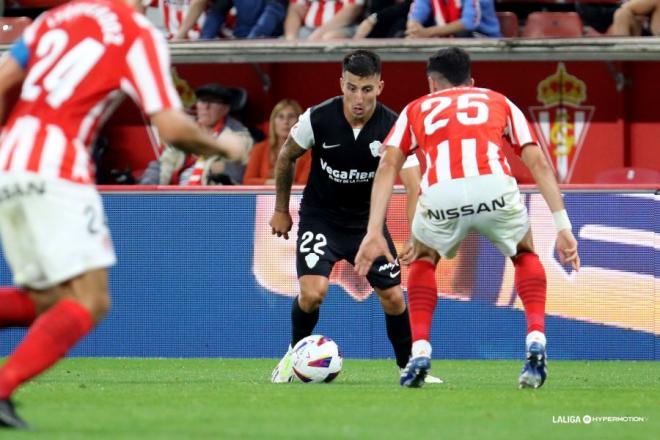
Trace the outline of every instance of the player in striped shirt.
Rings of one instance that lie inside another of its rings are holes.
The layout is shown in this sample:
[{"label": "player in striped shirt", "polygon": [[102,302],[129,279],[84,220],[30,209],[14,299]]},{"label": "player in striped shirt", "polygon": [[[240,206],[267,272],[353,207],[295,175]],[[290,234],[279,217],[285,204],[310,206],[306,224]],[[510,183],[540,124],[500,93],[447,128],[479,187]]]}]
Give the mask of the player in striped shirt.
[{"label": "player in striped shirt", "polygon": [[543,384],[547,375],[544,324],[546,289],[546,276],[542,265],[534,250],[527,212],[503,152],[503,138],[508,137],[524,163],[530,170],[553,215],[557,231],[556,247],[562,263],[569,263],[578,271],[580,264],[577,246],[554,173],[522,112],[504,96],[491,90],[474,87],[470,72],[470,58],[464,50],[454,47],[441,50],[430,58],[427,69],[430,93],[406,105],[384,143],[387,147],[374,180],[368,229],[356,259],[357,273],[364,274],[377,256],[384,255],[393,261],[382,234],[384,218],[394,179],[406,156],[421,148],[426,158],[427,168],[421,184],[421,191],[412,227],[414,239],[415,257],[410,269],[408,287],[413,344],[411,359],[401,376],[401,386],[420,387],[430,367],[431,346],[429,340],[430,327],[437,300],[435,269],[441,257],[451,259],[469,231],[474,230],[486,237],[506,256],[512,259],[515,269],[515,287],[523,303],[528,324],[526,341],[527,359],[519,380],[519,387],[537,388]]},{"label": "player in striped shirt", "polygon": [[53,365],[106,315],[110,306],[107,282],[107,268],[115,263],[115,256],[99,195],[93,185],[94,175],[89,153],[90,147],[100,127],[124,96],[129,95],[149,117],[165,141],[195,154],[208,155],[221,154],[236,158],[242,157],[238,140],[229,139],[222,145],[204,133],[182,112],[180,101],[171,80],[168,49],[164,38],[136,8],[143,9],[139,0],[77,0],[47,11],[32,24],[0,60],[0,116],[4,111],[7,91],[22,83],[20,97],[8,117],[0,138],[0,232],[5,256],[18,287],[0,287],[0,327],[30,327],[26,336],[0,369],[0,427],[27,428],[27,424],[17,415],[10,397],[18,386]]}]

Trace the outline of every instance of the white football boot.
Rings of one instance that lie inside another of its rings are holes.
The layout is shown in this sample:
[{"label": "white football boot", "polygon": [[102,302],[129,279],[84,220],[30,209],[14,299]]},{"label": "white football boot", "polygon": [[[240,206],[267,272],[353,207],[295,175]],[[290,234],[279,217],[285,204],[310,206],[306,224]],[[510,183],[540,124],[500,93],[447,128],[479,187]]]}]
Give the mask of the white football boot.
[{"label": "white football boot", "polygon": [[272,373],[271,380],[272,383],[288,383],[292,382],[294,378],[293,371],[293,366],[292,357],[293,351],[290,344],[286,353],[275,368]]}]

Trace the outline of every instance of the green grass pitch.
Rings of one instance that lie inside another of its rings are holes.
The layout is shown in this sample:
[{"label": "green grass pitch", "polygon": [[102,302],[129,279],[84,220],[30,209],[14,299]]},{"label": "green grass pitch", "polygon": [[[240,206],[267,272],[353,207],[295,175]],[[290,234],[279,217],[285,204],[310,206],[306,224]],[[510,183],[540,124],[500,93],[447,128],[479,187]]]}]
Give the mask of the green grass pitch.
[{"label": "green grass pitch", "polygon": [[[0,438],[86,439],[91,438],[181,439],[185,438],[294,439],[547,439],[660,439],[660,371],[658,362],[581,362],[551,361],[548,383],[539,390],[517,390],[516,381],[522,362],[504,361],[434,361],[432,372],[446,379],[444,385],[427,385],[421,389],[403,389],[398,384],[398,371],[392,361],[345,360],[343,372],[332,384],[270,384],[269,377],[276,360],[177,359],[89,359],[74,358],[63,361],[46,374],[20,389],[15,398],[20,414],[37,429],[35,433],[0,432]],[[602,416],[645,418],[637,422],[595,421]],[[594,418],[592,424],[581,421],[586,414]]]}]

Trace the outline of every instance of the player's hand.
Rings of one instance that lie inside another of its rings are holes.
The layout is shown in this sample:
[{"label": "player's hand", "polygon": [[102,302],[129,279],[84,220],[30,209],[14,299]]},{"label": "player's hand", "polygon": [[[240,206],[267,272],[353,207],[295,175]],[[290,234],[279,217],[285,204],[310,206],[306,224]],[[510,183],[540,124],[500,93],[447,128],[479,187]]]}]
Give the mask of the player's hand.
[{"label": "player's hand", "polygon": [[404,265],[408,265],[411,263],[414,256],[414,244],[412,236],[405,243],[402,250],[398,256],[400,264]]},{"label": "player's hand", "polygon": [[375,259],[383,255],[387,258],[388,262],[393,263],[395,260],[388,248],[388,245],[382,233],[367,233],[361,244],[355,259],[355,268],[357,273],[362,276],[366,276],[370,269]]},{"label": "player's hand", "polygon": [[291,216],[289,212],[274,211],[269,223],[272,229],[272,234],[279,237],[283,237],[288,240],[289,236],[288,234],[292,227],[292,220]]},{"label": "player's hand", "polygon": [[570,229],[563,229],[557,234],[556,246],[560,259],[561,264],[571,264],[574,270],[579,271],[580,265],[580,258],[577,249],[578,244]]}]

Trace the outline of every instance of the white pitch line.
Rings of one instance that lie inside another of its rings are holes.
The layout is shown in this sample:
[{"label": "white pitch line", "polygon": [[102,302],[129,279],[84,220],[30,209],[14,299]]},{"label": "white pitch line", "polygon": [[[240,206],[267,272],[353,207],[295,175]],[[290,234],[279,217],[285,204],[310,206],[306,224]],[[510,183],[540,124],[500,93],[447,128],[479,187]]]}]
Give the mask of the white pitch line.
[{"label": "white pitch line", "polygon": [[660,234],[656,234],[650,231],[632,229],[628,229],[598,225],[587,225],[582,227],[579,233],[580,238],[615,243],[638,246],[651,247],[656,250],[660,250]]}]

